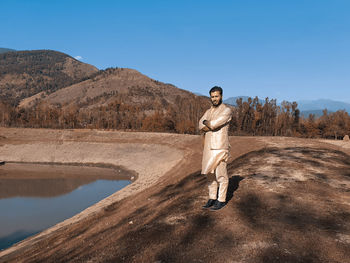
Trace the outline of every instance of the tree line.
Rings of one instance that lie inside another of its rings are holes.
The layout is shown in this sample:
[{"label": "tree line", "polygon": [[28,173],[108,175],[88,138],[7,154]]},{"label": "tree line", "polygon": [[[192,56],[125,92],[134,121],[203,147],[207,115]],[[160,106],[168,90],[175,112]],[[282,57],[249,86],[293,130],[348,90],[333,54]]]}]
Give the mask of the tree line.
[{"label": "tree line", "polygon": [[[161,100],[140,104],[134,104],[126,103],[127,99],[120,95],[111,103],[91,109],[76,104],[68,105],[52,105],[42,102],[31,108],[19,108],[5,102],[0,102],[0,126],[10,127],[51,128],[59,129],[90,128],[158,132],[168,132],[192,134],[198,134],[198,120],[210,106],[210,102],[205,103],[188,98],[178,96],[175,100],[175,104],[164,104]],[[350,115],[344,111],[339,111],[330,113],[325,109],[322,116],[317,118],[313,113],[306,118],[301,116],[296,102],[283,101],[281,105],[277,105],[276,100],[267,98],[262,104],[256,96],[245,101],[238,99],[236,107],[233,107],[233,114],[230,126],[230,135],[269,136],[285,136],[315,138],[327,138],[340,139],[347,134],[350,134]]]},{"label": "tree line", "polygon": [[288,136],[293,137],[341,139],[347,134],[350,134],[350,115],[344,110],[330,113],[325,109],[322,116],[317,118],[314,114],[310,114],[307,118],[302,117],[299,110],[296,102],[283,101],[281,105],[277,105],[276,100],[267,98],[262,104],[257,96],[254,99],[250,98],[244,103],[241,98],[236,101],[237,105],[234,110],[233,118],[231,122],[230,131],[231,135]]},{"label": "tree line", "polygon": [[[113,101],[105,105],[96,106],[92,109],[88,107],[90,101],[79,104],[62,105],[58,104],[53,105],[45,102],[40,102],[33,107],[29,108],[19,108],[5,102],[0,102],[0,125],[7,127],[48,128],[61,129],[87,128],[100,129],[110,129],[157,132],[170,132],[186,134],[197,134],[197,122],[201,116],[205,109],[209,107],[209,100],[206,104],[200,103],[204,100],[194,100],[191,98],[176,96],[174,104],[167,103],[165,100],[159,99],[136,103],[128,103],[128,94],[119,94]],[[98,97],[93,99],[99,99]]]}]

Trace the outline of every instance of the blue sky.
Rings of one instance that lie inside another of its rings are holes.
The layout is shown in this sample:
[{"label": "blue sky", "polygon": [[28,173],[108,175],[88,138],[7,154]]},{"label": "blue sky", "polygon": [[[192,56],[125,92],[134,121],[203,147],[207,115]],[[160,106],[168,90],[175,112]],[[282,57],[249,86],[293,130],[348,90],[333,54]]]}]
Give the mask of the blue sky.
[{"label": "blue sky", "polygon": [[173,84],[180,88],[204,94],[214,85],[223,86],[225,98],[242,95],[276,98],[280,101],[324,98],[350,102],[350,0],[301,0],[285,1],[281,0],[183,1],[152,0],[136,1],[131,0],[125,1],[53,0],[49,1],[29,0],[0,0],[0,21],[1,29],[0,47],[12,48],[17,50],[48,49],[64,52],[74,57],[80,56],[82,61],[96,66],[101,69],[109,67],[122,67],[133,68],[157,80]]}]

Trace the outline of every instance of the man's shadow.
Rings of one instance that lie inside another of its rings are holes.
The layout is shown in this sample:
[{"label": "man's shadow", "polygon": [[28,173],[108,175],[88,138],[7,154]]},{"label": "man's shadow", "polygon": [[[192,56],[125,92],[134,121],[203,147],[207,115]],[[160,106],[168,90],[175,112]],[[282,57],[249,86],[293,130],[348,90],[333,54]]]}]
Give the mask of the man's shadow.
[{"label": "man's shadow", "polygon": [[226,203],[228,203],[233,197],[235,191],[239,188],[239,183],[245,178],[238,175],[236,175],[229,178],[229,183],[226,198]]}]

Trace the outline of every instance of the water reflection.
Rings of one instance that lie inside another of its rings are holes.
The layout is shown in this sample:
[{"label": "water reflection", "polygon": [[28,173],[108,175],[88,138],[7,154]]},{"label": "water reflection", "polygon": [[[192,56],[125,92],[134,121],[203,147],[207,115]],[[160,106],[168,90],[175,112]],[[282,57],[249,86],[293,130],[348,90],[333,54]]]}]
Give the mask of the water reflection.
[{"label": "water reflection", "polygon": [[136,175],[131,171],[128,171],[120,167],[112,168],[65,165],[55,165],[7,163],[6,165],[0,167],[0,198],[5,198],[21,196],[30,197],[49,197],[58,196],[72,191],[80,186],[93,182],[99,179],[110,180],[129,180]]},{"label": "water reflection", "polygon": [[[5,248],[31,235],[41,231],[57,223],[74,215],[102,199],[121,189],[130,183],[130,173],[122,169],[119,170],[120,175],[116,176],[117,171],[113,169],[90,167],[54,166],[47,166],[35,165],[39,173],[35,173],[35,167],[28,165],[21,166],[15,165],[9,166],[3,170],[8,164],[0,168],[0,214],[0,249]],[[123,171],[127,174],[122,176]]]}]

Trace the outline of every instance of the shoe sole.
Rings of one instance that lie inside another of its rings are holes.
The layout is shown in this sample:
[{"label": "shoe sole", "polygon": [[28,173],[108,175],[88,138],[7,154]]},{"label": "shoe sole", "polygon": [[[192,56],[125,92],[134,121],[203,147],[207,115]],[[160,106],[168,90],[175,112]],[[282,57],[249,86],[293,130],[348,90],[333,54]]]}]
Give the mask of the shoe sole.
[{"label": "shoe sole", "polygon": [[210,211],[218,211],[223,209],[225,207],[223,207],[219,209],[210,209]]},{"label": "shoe sole", "polygon": [[224,206],[220,207],[222,208],[214,209],[214,207],[211,207],[210,210],[213,211],[217,211],[222,209],[227,206],[225,204]]}]

